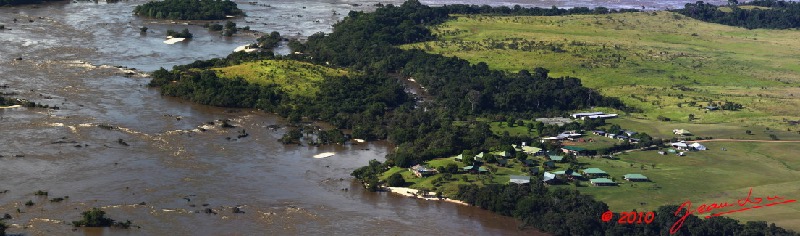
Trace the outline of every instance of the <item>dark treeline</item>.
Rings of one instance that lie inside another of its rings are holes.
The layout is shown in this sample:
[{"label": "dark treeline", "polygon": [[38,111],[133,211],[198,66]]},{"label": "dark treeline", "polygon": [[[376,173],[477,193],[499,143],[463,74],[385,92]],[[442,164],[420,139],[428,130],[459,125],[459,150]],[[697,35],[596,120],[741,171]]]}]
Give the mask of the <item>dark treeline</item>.
[{"label": "dark treeline", "polygon": [[[648,224],[622,224],[617,222],[621,215],[615,214],[611,221],[607,222],[601,221],[601,215],[608,210],[608,206],[602,202],[594,200],[591,196],[581,194],[577,191],[560,188],[556,189],[547,189],[538,178],[533,178],[530,184],[489,185],[482,187],[471,185],[460,185],[456,198],[471,204],[498,213],[519,219],[527,226],[557,235],[670,235],[670,230],[677,221],[686,214],[686,209],[681,209],[677,215],[679,207],[674,205],[662,206],[656,210],[654,220]],[[795,235],[798,233],[761,221],[753,221],[742,224],[736,220],[725,217],[715,217],[703,220],[694,215],[687,217],[679,231],[672,235]]]},{"label": "dark treeline", "polygon": [[731,12],[724,12],[717,6],[699,1],[695,3],[687,3],[683,9],[674,10],[681,14],[703,21],[747,28],[752,29],[758,28],[779,29],[800,28],[800,2],[794,2],[767,0],[747,2],[747,5],[763,7],[769,7],[769,9],[743,9],[736,5],[729,6]]},{"label": "dark treeline", "polygon": [[452,5],[446,5],[440,8],[445,10],[450,14],[481,14],[504,15],[538,16],[574,15],[577,14],[604,14],[626,12],[638,12],[638,9],[611,9],[604,7],[597,7],[593,9],[586,7],[577,7],[565,9],[556,7],[546,8],[535,7],[529,8],[524,8],[518,5],[512,7],[504,6],[493,7],[488,5],[475,5],[456,4]]},{"label": "dark treeline", "polygon": [[235,16],[244,15],[243,11],[238,8],[236,3],[228,0],[165,0],[163,1],[152,1],[142,5],[136,6],[133,12],[137,15],[161,19],[184,20],[217,20],[226,19],[227,15]]}]

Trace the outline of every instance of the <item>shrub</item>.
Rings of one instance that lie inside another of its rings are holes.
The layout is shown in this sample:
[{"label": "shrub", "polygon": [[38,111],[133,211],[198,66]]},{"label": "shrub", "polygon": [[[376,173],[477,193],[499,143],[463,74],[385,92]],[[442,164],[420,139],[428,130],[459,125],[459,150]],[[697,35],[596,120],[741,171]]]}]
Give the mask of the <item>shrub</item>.
[{"label": "shrub", "polygon": [[387,180],[387,184],[392,187],[400,187],[405,186],[405,181],[401,174],[397,173],[393,173]]},{"label": "shrub", "polygon": [[73,226],[78,227],[108,227],[113,225],[114,220],[105,217],[105,212],[97,208],[92,208],[91,210],[82,212],[82,220],[78,221],[73,221]]}]

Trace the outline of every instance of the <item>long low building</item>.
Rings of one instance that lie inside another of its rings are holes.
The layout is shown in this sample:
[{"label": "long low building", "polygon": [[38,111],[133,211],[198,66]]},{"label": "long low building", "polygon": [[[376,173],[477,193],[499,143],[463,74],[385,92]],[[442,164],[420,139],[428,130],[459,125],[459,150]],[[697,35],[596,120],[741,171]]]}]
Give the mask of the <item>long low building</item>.
[{"label": "long low building", "polygon": [[606,114],[603,112],[590,112],[586,113],[576,113],[571,115],[573,118],[578,119],[585,117],[592,116],[601,115]]},{"label": "long low building", "polygon": [[617,185],[617,183],[607,178],[597,178],[593,179],[590,179],[590,183],[595,186],[612,186]]},{"label": "long low building", "polygon": [[530,176],[524,176],[514,175],[510,175],[510,183],[521,184],[526,184],[530,183]]},{"label": "long low building", "polygon": [[626,174],[625,176],[624,174],[624,179],[628,181],[637,182],[645,182],[650,180],[645,176],[640,174]]}]

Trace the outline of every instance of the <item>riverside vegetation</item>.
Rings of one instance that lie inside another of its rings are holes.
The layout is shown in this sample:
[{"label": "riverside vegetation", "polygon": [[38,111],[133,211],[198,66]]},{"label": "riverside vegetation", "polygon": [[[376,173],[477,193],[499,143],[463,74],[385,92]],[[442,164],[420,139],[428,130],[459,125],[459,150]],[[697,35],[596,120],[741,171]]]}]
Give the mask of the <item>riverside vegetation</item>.
[{"label": "riverside vegetation", "polygon": [[[251,53],[234,53],[225,58],[201,61],[167,70],[161,69],[153,73],[152,86],[160,87],[162,94],[181,97],[200,103],[219,106],[258,108],[287,117],[293,122],[304,119],[328,121],[339,129],[352,129],[352,137],[369,140],[386,139],[397,145],[397,149],[386,157],[386,162],[370,161],[369,165],[355,170],[351,175],[363,181],[370,190],[377,190],[387,170],[407,167],[464,152],[501,150],[513,143],[534,141],[532,136],[514,136],[494,133],[488,121],[507,120],[526,120],[536,116],[561,116],[570,111],[595,107],[636,113],[641,110],[585,87],[580,79],[563,75],[556,78],[547,68],[527,67],[514,72],[490,69],[491,64],[432,54],[415,49],[404,50],[398,46],[435,40],[436,36],[428,28],[454,19],[449,14],[491,14],[578,17],[582,15],[619,17],[619,11],[597,8],[553,9],[463,6],[427,7],[416,1],[409,1],[400,6],[382,6],[372,13],[351,12],[345,19],[335,25],[333,33],[312,35],[306,43],[291,42],[292,50],[301,53],[277,57],[269,52]],[[650,225],[606,224],[600,221],[600,215],[610,208],[606,204],[576,190],[544,186],[535,175],[529,185],[488,184],[459,184],[455,193],[449,196],[500,214],[513,216],[522,221],[525,227],[532,227],[559,235],[642,235],[665,234],[679,217],[674,215],[677,205],[658,206],[657,219]],[[791,231],[762,222],[740,223],[724,216],[705,220],[690,215],[678,235],[708,234],[722,230],[729,235],[750,234],[795,234]],[[433,100],[417,103],[406,94],[397,78],[412,77],[429,92]],[[310,79],[290,82],[282,78],[298,73],[310,75]],[[566,128],[544,127],[540,133],[556,132]],[[402,184],[396,175],[391,175],[393,184]],[[317,91],[291,95],[293,91]],[[602,125],[585,123],[588,128]],[[323,79],[312,79],[321,74]]]}]

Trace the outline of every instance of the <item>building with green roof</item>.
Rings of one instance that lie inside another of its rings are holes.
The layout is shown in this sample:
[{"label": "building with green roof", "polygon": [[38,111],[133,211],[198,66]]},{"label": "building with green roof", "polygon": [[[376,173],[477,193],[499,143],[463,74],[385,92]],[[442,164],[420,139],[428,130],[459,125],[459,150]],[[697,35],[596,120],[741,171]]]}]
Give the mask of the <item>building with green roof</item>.
[{"label": "building with green roof", "polygon": [[629,181],[636,182],[642,182],[649,181],[649,179],[645,176],[641,174],[626,174],[625,176],[624,174],[624,179]]},{"label": "building with green roof", "polygon": [[595,186],[613,186],[618,184],[616,183],[610,179],[606,178],[597,178],[593,179],[590,179],[590,183]]},{"label": "building with green roof", "polygon": [[562,162],[564,158],[564,156],[558,156],[552,155],[554,156],[549,156],[548,158],[553,161],[558,162]]},{"label": "building with green roof", "polygon": [[564,153],[575,154],[575,155],[580,154],[586,151],[586,149],[581,147],[571,146],[565,146],[561,148]]},{"label": "building with green roof", "polygon": [[485,167],[481,166],[480,167],[472,166],[467,166],[463,168],[463,170],[468,172],[475,173],[479,173],[488,172],[488,171]]},{"label": "building with green roof", "polygon": [[583,170],[583,173],[589,176],[607,176],[608,174],[604,171],[598,168],[588,168]]}]

